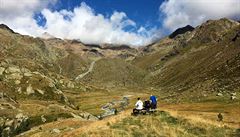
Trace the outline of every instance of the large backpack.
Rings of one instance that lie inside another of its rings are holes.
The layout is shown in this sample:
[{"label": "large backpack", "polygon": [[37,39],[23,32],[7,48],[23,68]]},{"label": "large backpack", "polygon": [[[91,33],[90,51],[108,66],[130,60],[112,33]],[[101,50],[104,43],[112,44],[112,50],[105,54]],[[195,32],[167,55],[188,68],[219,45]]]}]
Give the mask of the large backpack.
[{"label": "large backpack", "polygon": [[149,109],[151,106],[151,104],[149,100],[145,100],[147,101],[144,101],[144,105],[143,105],[145,109]]}]

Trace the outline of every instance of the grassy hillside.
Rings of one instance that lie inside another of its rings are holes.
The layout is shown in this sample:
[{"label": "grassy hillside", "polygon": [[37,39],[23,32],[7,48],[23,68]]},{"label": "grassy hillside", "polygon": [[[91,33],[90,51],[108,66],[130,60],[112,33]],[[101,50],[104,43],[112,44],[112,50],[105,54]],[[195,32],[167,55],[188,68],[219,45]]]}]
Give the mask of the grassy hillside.
[{"label": "grassy hillside", "polygon": [[88,75],[82,79],[83,82],[92,84],[96,85],[100,85],[104,87],[134,87],[139,86],[143,84],[143,79],[147,73],[143,70],[124,61],[125,60],[119,59],[104,58],[100,60],[99,60],[96,62],[92,72]]},{"label": "grassy hillside", "polygon": [[238,130],[235,130],[230,128],[224,127],[220,127],[206,124],[195,122],[195,123],[182,118],[177,118],[172,116],[168,113],[163,111],[156,113],[153,115],[148,116],[128,117],[124,118],[121,120],[115,123],[107,123],[107,128],[105,129],[93,130],[92,132],[91,130],[85,133],[80,134],[80,136],[94,136],[96,135],[100,137],[101,136],[118,137],[122,136],[131,137],[157,136],[170,136],[172,137],[177,136],[188,137],[197,136],[202,137],[206,136],[211,137],[220,137],[227,136],[225,137],[237,136],[240,134]]},{"label": "grassy hillside", "polygon": [[240,85],[239,80],[239,67],[240,41],[239,36],[240,27],[239,23],[226,19],[222,19],[215,21],[209,21],[197,27],[194,31],[178,36],[166,45],[161,41],[150,47],[152,49],[156,49],[151,52],[148,52],[144,55],[137,58],[133,61],[134,64],[151,72],[145,79],[151,85],[159,88],[165,91],[169,91],[170,95],[178,94],[178,100],[182,100],[182,98],[190,97],[189,92],[197,100],[200,98],[205,98],[209,95],[215,95],[219,92],[224,92],[228,97],[232,93],[239,92]]}]

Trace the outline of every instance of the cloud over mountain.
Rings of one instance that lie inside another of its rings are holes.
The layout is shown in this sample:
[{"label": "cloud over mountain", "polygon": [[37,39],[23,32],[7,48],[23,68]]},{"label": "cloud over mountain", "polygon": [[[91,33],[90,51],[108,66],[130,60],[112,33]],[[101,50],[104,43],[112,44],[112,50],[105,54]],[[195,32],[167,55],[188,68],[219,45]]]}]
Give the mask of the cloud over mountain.
[{"label": "cloud over mountain", "polygon": [[[149,44],[152,40],[152,33],[155,33],[156,29],[147,30],[143,27],[137,28],[135,22],[127,17],[126,13],[122,12],[114,11],[110,17],[105,17],[104,15],[96,13],[93,9],[83,2],[77,7],[72,10],[67,10],[53,11],[47,8],[47,4],[52,4],[55,2],[45,2],[41,3],[40,0],[26,1],[18,5],[16,0],[13,0],[9,2],[6,1],[2,2],[2,6],[0,14],[1,19],[0,23],[4,23],[8,25],[16,31],[25,34],[35,36],[41,36],[42,33],[47,32],[52,35],[57,37],[71,39],[78,39],[85,43],[97,44],[106,43],[117,44],[138,45],[142,45]],[[39,26],[33,16],[36,11],[40,12],[43,17],[46,21],[46,24],[43,26]],[[131,27],[137,31],[130,31],[125,29],[128,27]],[[16,11],[11,12],[14,8]]]},{"label": "cloud over mountain", "polygon": [[226,17],[234,19],[240,19],[240,1],[238,0],[169,0],[162,3],[159,9],[160,11],[165,17],[163,21],[163,25],[166,29],[170,29],[172,31],[180,27],[181,27],[185,26],[189,24],[190,25],[196,26],[209,19],[217,19],[221,18]]},{"label": "cloud over mountain", "polygon": [[0,0],[0,23],[6,24],[15,31],[24,34],[34,36],[40,36],[45,32],[56,37],[71,39],[77,39],[89,44],[99,44],[103,43],[135,45],[135,46],[148,44],[155,40],[180,27],[188,25],[196,26],[209,19],[216,19],[224,17],[240,20],[240,0],[210,0],[212,1],[204,0],[171,0],[163,1],[159,8],[160,15],[164,15],[159,20],[158,24],[151,25],[150,27],[129,18],[126,12],[119,11],[109,12],[105,15],[98,13],[92,8],[84,2],[78,3],[72,8],[68,9],[67,7],[57,10],[50,7],[57,7],[58,0],[44,1],[46,0]]}]

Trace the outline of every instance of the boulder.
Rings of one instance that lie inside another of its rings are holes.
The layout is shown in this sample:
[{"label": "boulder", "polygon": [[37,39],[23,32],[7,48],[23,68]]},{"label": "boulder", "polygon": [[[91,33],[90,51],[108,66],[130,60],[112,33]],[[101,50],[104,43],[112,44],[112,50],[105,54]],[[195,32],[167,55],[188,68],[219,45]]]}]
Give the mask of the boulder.
[{"label": "boulder", "polygon": [[32,87],[31,84],[27,87],[26,91],[27,95],[34,94],[35,92]]},{"label": "boulder", "polygon": [[80,116],[84,119],[88,120],[93,121],[99,120],[99,118],[97,118],[97,117],[92,115],[92,114],[85,112],[82,113],[78,115]]},{"label": "boulder", "polygon": [[12,73],[21,73],[20,69],[16,67],[10,67],[5,70],[5,71],[7,74]]},{"label": "boulder", "polygon": [[33,72],[33,74],[39,75],[48,82],[48,86],[52,88],[56,88],[55,85],[55,81],[52,79],[38,72]]},{"label": "boulder", "polygon": [[3,73],[5,70],[5,68],[1,67],[0,68],[0,75],[3,75]]},{"label": "boulder", "polygon": [[22,82],[20,80],[16,80],[15,83],[17,85],[18,85]]},{"label": "boulder", "polygon": [[52,128],[52,133],[57,133],[57,134],[61,132],[59,129],[55,128],[53,130]]},{"label": "boulder", "polygon": [[73,113],[71,113],[72,117],[79,119],[84,120],[84,117],[77,115]]},{"label": "boulder", "polygon": [[231,100],[235,100],[236,98],[236,96],[231,96]]},{"label": "boulder", "polygon": [[21,119],[27,117],[25,116],[21,113],[18,114],[14,117],[17,119]]},{"label": "boulder", "polygon": [[231,96],[236,96],[237,95],[235,91],[234,93],[231,93]]},{"label": "boulder", "polygon": [[20,94],[22,93],[22,88],[20,86],[17,90],[17,93]]},{"label": "boulder", "polygon": [[64,93],[60,90],[59,89],[52,91],[56,94],[61,95]]},{"label": "boulder", "polygon": [[218,93],[217,96],[223,96],[223,94],[222,93]]},{"label": "boulder", "polygon": [[38,75],[43,75],[39,72],[35,71],[31,73]]},{"label": "boulder", "polygon": [[64,80],[62,79],[58,81],[60,82],[58,83],[63,84],[64,82]]},{"label": "boulder", "polygon": [[45,91],[38,89],[37,88],[37,92],[38,92],[43,95],[44,95]]},{"label": "boulder", "polygon": [[29,77],[33,76],[32,75],[32,73],[31,72],[28,72],[24,73],[24,76]]},{"label": "boulder", "polygon": [[45,123],[47,120],[44,116],[43,114],[41,117],[42,122]]},{"label": "boulder", "polygon": [[0,61],[0,66],[7,66],[8,64],[8,62],[4,61]]},{"label": "boulder", "polygon": [[6,75],[6,78],[12,80],[21,80],[23,76],[19,73],[13,73],[9,75]]},{"label": "boulder", "polygon": [[21,72],[24,73],[31,73],[31,71],[29,69],[25,68],[21,68]]},{"label": "boulder", "polygon": [[8,120],[10,121],[6,121],[4,126],[9,127],[11,127],[13,125],[14,121],[15,120]]},{"label": "boulder", "polygon": [[67,85],[67,88],[74,88],[75,87],[73,82],[69,81]]},{"label": "boulder", "polygon": [[1,117],[0,118],[0,127],[3,127],[5,123],[5,119]]},{"label": "boulder", "polygon": [[11,131],[10,127],[7,127],[3,129],[1,135],[3,137],[10,137],[11,135]]},{"label": "boulder", "polygon": [[5,127],[4,128],[1,132],[1,136],[4,137],[14,136],[15,135],[21,132],[25,131],[29,129],[28,125],[29,127],[29,124],[28,117],[24,115],[21,113],[20,113],[16,115],[14,119],[8,120],[6,120],[4,125],[1,127]]},{"label": "boulder", "polygon": [[50,81],[48,85],[49,87],[54,88],[55,86],[54,82]]}]

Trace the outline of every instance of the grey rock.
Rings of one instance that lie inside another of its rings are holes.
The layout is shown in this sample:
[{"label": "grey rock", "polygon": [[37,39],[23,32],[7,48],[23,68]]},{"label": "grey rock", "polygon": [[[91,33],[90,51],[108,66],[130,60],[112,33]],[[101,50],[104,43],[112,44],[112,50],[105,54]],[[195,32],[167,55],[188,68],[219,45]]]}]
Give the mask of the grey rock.
[{"label": "grey rock", "polygon": [[17,119],[21,119],[27,117],[25,116],[21,113],[18,114],[14,117]]},{"label": "grey rock", "polygon": [[16,80],[15,83],[17,85],[18,85],[22,82],[20,80]]},{"label": "grey rock", "polygon": [[26,91],[27,95],[34,94],[35,92],[32,87],[31,84],[27,87]]},{"label": "grey rock", "polygon": [[8,73],[21,73],[20,69],[16,67],[10,67],[6,69],[5,72]]},{"label": "grey rock", "polygon": [[13,73],[9,75],[6,75],[6,78],[12,80],[21,80],[23,76],[22,77],[21,73]]},{"label": "grey rock", "polygon": [[21,72],[24,73],[31,73],[31,71],[29,69],[25,68],[21,68]]},{"label": "grey rock", "polygon": [[223,96],[223,94],[222,93],[218,93],[217,96]]},{"label": "grey rock", "polygon": [[14,121],[15,120],[8,120],[10,121],[6,121],[5,126],[7,127],[11,127],[13,125]]},{"label": "grey rock", "polygon": [[31,77],[32,75],[32,73],[30,72],[25,72],[27,73],[22,74],[27,77]]},{"label": "grey rock", "polygon": [[17,93],[20,94],[22,93],[22,88],[20,86],[17,90]]},{"label": "grey rock", "polygon": [[70,114],[75,118],[79,119],[84,120],[84,117],[77,115],[73,113]]},{"label": "grey rock", "polygon": [[0,75],[3,75],[3,73],[5,70],[5,68],[1,67],[0,68]]},{"label": "grey rock", "polygon": [[75,87],[73,82],[69,81],[67,85],[68,88],[74,88]]},{"label": "grey rock", "polygon": [[55,128],[53,130],[52,128],[52,133],[57,133],[57,134],[61,132],[59,129]]},{"label": "grey rock", "polygon": [[41,117],[42,122],[45,123],[47,120],[44,116],[43,114]]},{"label": "grey rock", "polygon": [[92,121],[100,120],[98,118],[89,113],[85,112],[82,113],[78,116],[80,116],[84,119]]},{"label": "grey rock", "polygon": [[236,96],[237,95],[235,91],[234,93],[231,93],[232,96]]},{"label": "grey rock", "polygon": [[21,113],[20,113],[16,115],[14,119],[8,120],[6,120],[4,125],[1,127],[5,127],[2,131],[1,136],[5,137],[14,136],[17,132],[26,130],[28,129],[29,121],[28,122],[28,117],[26,116]]},{"label": "grey rock", "polygon": [[237,99],[236,96],[231,96],[231,100],[233,100]]},{"label": "grey rock", "polygon": [[38,92],[43,95],[44,95],[45,91],[38,89],[37,88],[37,92]]},{"label": "grey rock", "polygon": [[11,135],[11,131],[10,127],[7,127],[3,129],[1,135],[3,137],[10,137]]}]

